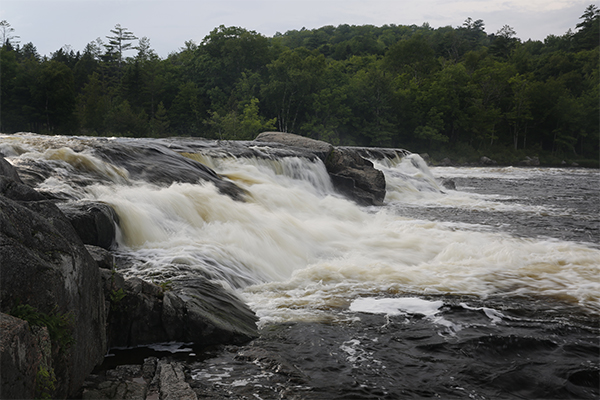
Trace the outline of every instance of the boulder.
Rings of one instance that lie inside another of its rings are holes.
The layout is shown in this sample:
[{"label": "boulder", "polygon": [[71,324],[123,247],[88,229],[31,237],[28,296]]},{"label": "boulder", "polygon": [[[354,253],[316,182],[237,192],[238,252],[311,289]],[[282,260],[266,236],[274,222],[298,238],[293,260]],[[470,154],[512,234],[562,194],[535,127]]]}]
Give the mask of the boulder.
[{"label": "boulder", "polygon": [[0,194],[11,199],[21,201],[31,201],[46,200],[46,197],[36,191],[32,188],[24,184],[20,178],[15,168],[7,161],[2,157],[0,157]]},{"label": "boulder", "polygon": [[13,165],[8,162],[4,157],[0,157],[0,176],[4,176],[13,180],[18,183],[23,183],[20,178],[17,171],[16,170]]},{"label": "boulder", "polygon": [[186,377],[181,363],[171,363],[161,360],[158,364],[157,372],[160,380],[160,399],[165,400],[196,400],[198,397],[186,381]]},{"label": "boulder", "polygon": [[193,280],[187,280],[183,282],[174,282],[172,289],[165,292],[163,303],[163,322],[169,336],[170,340],[193,342],[201,345],[224,344],[243,344],[259,336],[255,322],[259,321],[254,313],[245,303],[232,293],[219,286],[204,279],[200,278]]},{"label": "boulder", "polygon": [[386,185],[384,173],[374,168],[372,162],[361,157],[358,153],[351,149],[347,148],[336,148],[330,154],[325,163],[330,176],[335,187],[341,192],[362,205],[382,205],[386,192]]},{"label": "boulder", "polygon": [[450,166],[454,165],[453,161],[449,158],[447,157],[443,159],[436,165],[443,166]]},{"label": "boulder", "polygon": [[108,270],[112,270],[115,265],[115,258],[113,254],[107,250],[103,248],[97,246],[91,245],[85,245],[85,246],[89,253],[97,264],[99,268]]},{"label": "boulder", "polygon": [[309,151],[314,154],[322,160],[325,161],[334,147],[330,144],[326,142],[309,138],[294,134],[279,132],[263,132],[256,137],[254,141],[259,142],[276,143],[297,148],[301,150]]},{"label": "boulder", "polygon": [[525,159],[520,162],[520,165],[529,166],[539,166],[540,164],[540,162],[538,157],[532,157],[526,156]]},{"label": "boulder", "polygon": [[47,198],[43,195],[32,188],[26,185],[12,179],[6,176],[0,176],[0,194],[8,198],[19,201],[35,201],[46,200]]},{"label": "boulder", "polygon": [[82,387],[81,399],[133,399],[192,400],[196,400],[198,397],[187,381],[187,377],[182,363],[163,359],[159,360],[153,356],[145,359],[143,365],[120,365],[113,369],[107,370],[104,375],[91,375]]},{"label": "boulder", "polygon": [[497,162],[485,156],[482,156],[480,159],[480,164],[487,166],[493,165],[497,165]]},{"label": "boulder", "polygon": [[171,283],[161,286],[148,282],[136,277],[125,279],[116,271],[102,270],[108,314],[108,338],[110,347],[128,347],[161,342],[174,341],[193,342],[201,346],[217,344],[239,344],[244,343],[258,336],[256,324],[257,318],[244,302],[223,288],[202,278]]},{"label": "boulder", "polygon": [[0,196],[0,297],[1,311],[6,313],[20,304],[29,306],[43,314],[60,318],[67,323],[59,334],[72,340],[63,343],[52,340],[53,368],[57,379],[54,397],[66,397],[75,393],[87,375],[102,361],[106,350],[105,315],[104,300],[98,268],[64,214],[50,201],[19,202]]},{"label": "boulder", "polygon": [[446,189],[455,190],[456,190],[456,184],[454,180],[450,178],[446,178],[441,181],[442,186],[446,188]]},{"label": "boulder", "polygon": [[97,246],[106,249],[110,249],[116,246],[116,227],[119,221],[118,216],[112,207],[106,204],[97,202],[72,202],[68,203],[63,203],[58,205],[61,210],[70,222],[84,244]]},{"label": "boulder", "polygon": [[127,347],[176,340],[169,337],[165,329],[162,318],[163,310],[163,289],[159,286],[135,277],[125,279],[118,273],[114,271],[102,270],[105,294],[107,299],[108,319],[107,332],[109,347]]}]

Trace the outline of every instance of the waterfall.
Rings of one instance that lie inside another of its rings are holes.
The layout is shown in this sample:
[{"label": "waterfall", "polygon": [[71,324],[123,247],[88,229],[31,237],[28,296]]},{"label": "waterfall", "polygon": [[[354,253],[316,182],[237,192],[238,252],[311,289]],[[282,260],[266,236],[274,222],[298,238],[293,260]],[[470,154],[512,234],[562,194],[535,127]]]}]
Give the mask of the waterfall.
[{"label": "waterfall", "polygon": [[[383,171],[387,182],[386,206],[380,207],[361,207],[335,192],[321,159],[289,155],[283,157],[271,156],[263,146],[258,153],[242,155],[226,151],[202,152],[186,143],[136,141],[115,139],[78,141],[74,139],[24,136],[2,138],[2,151],[43,191],[51,192],[64,199],[98,201],[111,205],[120,218],[119,254],[129,260],[122,272],[152,280],[178,279],[200,275],[240,292],[265,321],[313,318],[348,303],[358,296],[384,293],[465,294],[482,296],[531,294],[553,296],[597,307],[600,288],[595,276],[599,251],[581,245],[515,237],[477,224],[407,218],[395,212],[402,207],[423,207],[494,211],[501,206],[497,198],[444,190],[421,157],[411,154],[373,159],[375,167]],[[228,195],[219,188],[224,182],[236,186],[244,193],[243,199]],[[539,208],[507,203],[503,207],[538,213]]]}]

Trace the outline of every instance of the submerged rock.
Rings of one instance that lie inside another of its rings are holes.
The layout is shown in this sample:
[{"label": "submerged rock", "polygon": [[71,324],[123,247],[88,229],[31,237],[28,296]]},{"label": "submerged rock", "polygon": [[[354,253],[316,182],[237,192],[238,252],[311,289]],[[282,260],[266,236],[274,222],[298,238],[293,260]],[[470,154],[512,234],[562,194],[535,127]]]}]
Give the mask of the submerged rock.
[{"label": "submerged rock", "polygon": [[444,188],[451,190],[456,190],[456,184],[454,180],[450,178],[445,178],[447,179],[443,179],[441,183]]}]

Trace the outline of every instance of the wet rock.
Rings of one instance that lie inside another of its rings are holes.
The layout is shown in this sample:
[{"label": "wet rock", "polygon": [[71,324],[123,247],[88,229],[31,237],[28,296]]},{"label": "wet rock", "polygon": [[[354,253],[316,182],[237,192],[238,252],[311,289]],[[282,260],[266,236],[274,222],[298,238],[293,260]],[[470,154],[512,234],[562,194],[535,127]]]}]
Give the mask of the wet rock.
[{"label": "wet rock", "polygon": [[13,180],[18,183],[23,184],[16,170],[13,165],[8,162],[4,157],[0,157],[0,176],[4,176],[8,178]]},{"label": "wet rock", "polygon": [[144,360],[143,365],[120,365],[113,369],[108,370],[98,375],[90,375],[83,386],[81,399],[114,399],[159,400],[175,399],[190,400],[198,398],[187,382],[187,377],[182,364],[164,359],[159,360],[153,356]]},{"label": "wet rock", "polygon": [[82,396],[83,399],[120,399],[145,400],[148,390],[148,381],[143,378],[141,365],[120,365],[115,368],[107,371],[104,377],[100,377],[96,376],[91,379],[89,377],[84,386]]},{"label": "wet rock", "polygon": [[339,191],[347,195],[361,205],[382,205],[386,192],[386,184],[383,172],[374,168],[372,162],[363,158],[354,150],[347,148],[336,148],[330,154],[325,163],[334,185]]},{"label": "wet rock", "polygon": [[221,178],[215,171],[197,161],[185,157],[162,145],[148,141],[131,141],[127,143],[105,143],[97,151],[109,160],[129,172],[130,178],[142,180],[156,184],[169,185],[175,182],[190,183],[195,184],[199,182],[212,182],[221,192],[236,200],[243,200],[245,196],[244,191],[232,182]]},{"label": "wet rock", "polygon": [[445,178],[447,179],[443,179],[441,183],[444,188],[451,190],[456,190],[456,184],[454,180],[449,178]]},{"label": "wet rock", "polygon": [[107,332],[109,347],[127,347],[166,341],[170,340],[168,335],[164,328],[162,316],[163,310],[163,290],[158,286],[135,277],[125,280],[122,275],[114,271],[103,270],[102,273],[108,312],[108,323]]},{"label": "wet rock", "polygon": [[26,185],[18,183],[10,178],[4,176],[0,176],[0,194],[8,198],[19,201],[35,201],[46,200],[46,197],[30,187]]},{"label": "wet rock", "polygon": [[50,201],[19,202],[0,196],[0,297],[1,311],[6,312],[20,304],[29,305],[39,312],[69,321],[61,332],[64,336],[72,339],[70,345],[53,342],[53,349],[57,349],[53,356],[53,366],[57,381],[54,397],[65,397],[77,391],[85,378],[103,358],[106,348],[104,299],[98,268],[64,214]]},{"label": "wet rock", "polygon": [[196,400],[197,396],[186,381],[186,377],[184,372],[183,367],[180,363],[169,363],[165,361],[159,361],[158,368],[158,373],[160,381],[160,400]]},{"label": "wet rock", "polygon": [[244,302],[223,288],[204,279],[188,280],[167,285],[164,288],[136,277],[125,279],[116,271],[102,270],[105,294],[108,299],[108,338],[111,347],[123,346],[132,346],[171,341],[193,342],[203,346],[215,344],[237,344],[244,343],[258,336],[256,324],[257,318]]},{"label": "wet rock", "polygon": [[446,157],[447,158],[442,159],[438,164],[440,166],[452,166],[453,164],[452,160]]},{"label": "wet rock", "polygon": [[325,161],[334,147],[329,143],[294,134],[279,132],[263,132],[256,137],[254,141],[258,142],[277,143],[308,151],[318,156],[321,160]]},{"label": "wet rock", "polygon": [[113,248],[116,244],[116,226],[118,223],[118,216],[112,207],[104,203],[86,202],[74,202],[60,204],[58,205],[70,222],[81,239],[85,244],[97,246],[107,249]]},{"label": "wet rock", "polygon": [[174,282],[172,289],[165,292],[162,319],[170,340],[192,342],[203,345],[220,344],[239,344],[247,342],[258,336],[256,324],[258,319],[246,304],[236,296],[217,285],[203,279],[196,279],[183,282]]},{"label": "wet rock", "polygon": [[33,201],[46,200],[46,197],[27,185],[23,184],[15,168],[7,161],[2,157],[0,157],[0,195],[2,195],[13,200],[22,201]]},{"label": "wet rock", "polygon": [[100,269],[106,269],[110,270],[114,268],[115,264],[115,259],[113,254],[107,250],[103,248],[97,246],[91,245],[85,245],[85,246],[89,253],[97,264]]}]

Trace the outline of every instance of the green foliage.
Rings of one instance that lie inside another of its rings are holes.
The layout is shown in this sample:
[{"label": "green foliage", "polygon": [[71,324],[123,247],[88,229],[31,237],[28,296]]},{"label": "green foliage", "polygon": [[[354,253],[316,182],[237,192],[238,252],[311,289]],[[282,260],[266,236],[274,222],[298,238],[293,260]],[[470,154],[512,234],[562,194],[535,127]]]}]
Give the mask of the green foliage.
[{"label": "green foliage", "polygon": [[[1,131],[162,137],[172,135],[198,136],[230,140],[251,138],[264,129],[291,132],[342,145],[389,146],[432,152],[464,145],[480,153],[506,148],[515,153],[541,151],[555,158],[590,160],[600,159],[599,62],[600,58],[599,9],[590,4],[570,31],[560,36],[550,35],[543,41],[521,41],[512,27],[505,25],[494,34],[486,34],[484,21],[467,18],[461,26],[433,29],[429,24],[405,26],[342,25],[289,31],[270,38],[244,28],[220,26],[209,33],[200,43],[186,42],[184,47],[161,60],[152,49],[148,37],[137,38],[119,25],[109,32],[107,45],[99,39],[86,45],[82,55],[66,46],[43,58],[31,43],[19,47],[9,22],[1,21],[10,40],[0,48]],[[130,49],[138,51],[132,58],[123,56]]]},{"label": "green foliage", "polygon": [[172,281],[170,280],[166,280],[168,281],[157,282],[153,282],[156,284],[161,288],[163,292],[168,291],[172,289]]},{"label": "green foliage", "polygon": [[112,304],[116,305],[120,303],[126,295],[126,294],[122,288],[110,291],[110,300]]},{"label": "green foliage", "polygon": [[45,313],[41,312],[36,308],[28,304],[18,304],[11,310],[10,314],[26,321],[31,325],[36,326],[43,326],[47,327],[52,342],[58,345],[61,351],[66,351],[75,341],[72,335],[73,325],[73,317],[71,313],[64,314],[59,312],[57,306],[49,313]]},{"label": "green foliage", "polygon": [[36,375],[35,398],[38,399],[51,399],[54,397],[52,395],[56,387],[57,379],[54,372],[52,368],[48,369],[40,365],[40,366]]}]

